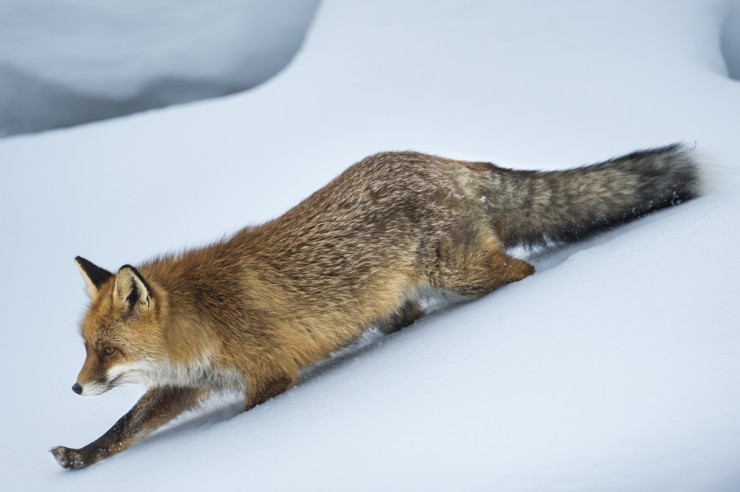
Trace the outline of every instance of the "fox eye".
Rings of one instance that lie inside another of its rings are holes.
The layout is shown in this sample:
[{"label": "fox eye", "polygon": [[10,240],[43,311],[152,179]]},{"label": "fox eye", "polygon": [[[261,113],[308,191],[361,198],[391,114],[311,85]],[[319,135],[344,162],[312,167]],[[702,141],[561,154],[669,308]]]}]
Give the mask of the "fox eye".
[{"label": "fox eye", "polygon": [[112,355],[116,350],[114,347],[108,346],[104,348],[104,354],[108,356]]}]

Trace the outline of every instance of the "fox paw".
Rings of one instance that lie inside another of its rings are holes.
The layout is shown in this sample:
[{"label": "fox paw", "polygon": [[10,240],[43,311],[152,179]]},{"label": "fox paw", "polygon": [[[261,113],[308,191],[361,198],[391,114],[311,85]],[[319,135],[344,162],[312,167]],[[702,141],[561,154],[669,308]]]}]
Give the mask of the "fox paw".
[{"label": "fox paw", "polygon": [[94,462],[80,450],[72,449],[63,446],[59,446],[50,450],[52,454],[60,466],[69,469],[80,469],[88,466]]}]

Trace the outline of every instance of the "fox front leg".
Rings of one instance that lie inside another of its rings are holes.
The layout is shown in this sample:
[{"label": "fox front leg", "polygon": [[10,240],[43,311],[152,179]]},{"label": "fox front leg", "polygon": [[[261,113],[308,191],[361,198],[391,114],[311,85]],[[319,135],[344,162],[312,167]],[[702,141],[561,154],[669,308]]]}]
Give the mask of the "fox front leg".
[{"label": "fox front leg", "polygon": [[172,419],[195,406],[206,395],[202,389],[166,387],[148,390],[127,414],[118,420],[115,425],[98,439],[79,449],[74,449],[60,446],[54,448],[50,451],[62,468],[81,469],[120,452],[126,449]]},{"label": "fox front leg", "polygon": [[282,393],[295,383],[298,377],[291,377],[286,375],[282,377],[272,379],[265,383],[261,384],[251,384],[252,388],[245,396],[245,412]]}]

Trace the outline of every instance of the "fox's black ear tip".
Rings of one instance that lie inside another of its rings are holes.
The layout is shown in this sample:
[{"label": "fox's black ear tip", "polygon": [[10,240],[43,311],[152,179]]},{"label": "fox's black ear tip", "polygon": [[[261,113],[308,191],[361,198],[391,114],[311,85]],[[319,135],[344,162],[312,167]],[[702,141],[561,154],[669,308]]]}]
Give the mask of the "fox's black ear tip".
[{"label": "fox's black ear tip", "polygon": [[97,266],[91,262],[79,256],[78,255],[75,259],[77,266],[88,283],[92,297],[109,278],[114,275],[110,272]]}]

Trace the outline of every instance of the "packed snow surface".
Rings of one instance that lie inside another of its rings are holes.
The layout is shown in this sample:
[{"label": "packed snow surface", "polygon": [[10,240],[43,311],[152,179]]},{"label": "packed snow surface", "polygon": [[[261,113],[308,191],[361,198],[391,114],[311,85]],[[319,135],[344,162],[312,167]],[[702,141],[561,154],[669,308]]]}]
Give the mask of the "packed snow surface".
[{"label": "packed snow surface", "polygon": [[[322,2],[299,54],[283,72],[252,92],[71,129],[0,140],[0,223],[3,266],[0,360],[4,401],[0,471],[8,490],[154,490],[447,491],[451,490],[544,491],[740,491],[740,298],[737,278],[740,271],[740,83],[729,78],[722,41],[731,3],[718,0],[600,0],[402,1]],[[69,391],[85,355],[76,327],[88,301],[72,259],[79,254],[111,270],[166,251],[204,244],[241,227],[277,216],[364,156],[382,150],[409,149],[520,168],[560,169],[675,141],[696,145],[712,180],[705,196],[578,244],[546,252],[525,252],[539,273],[474,302],[439,312],[396,334],[364,340],[363,346],[310,373],[298,386],[247,413],[239,413],[239,401],[226,395],[119,455],[78,473],[62,470],[46,450],[55,445],[79,447],[98,437],[135,402],[142,388],[124,388],[88,399]]]}]

